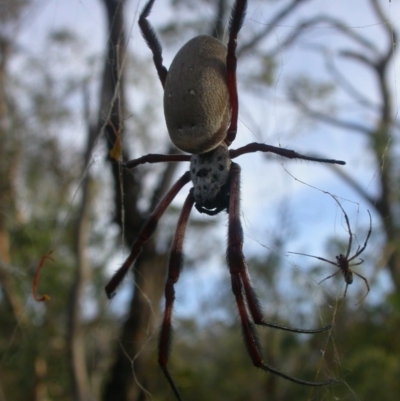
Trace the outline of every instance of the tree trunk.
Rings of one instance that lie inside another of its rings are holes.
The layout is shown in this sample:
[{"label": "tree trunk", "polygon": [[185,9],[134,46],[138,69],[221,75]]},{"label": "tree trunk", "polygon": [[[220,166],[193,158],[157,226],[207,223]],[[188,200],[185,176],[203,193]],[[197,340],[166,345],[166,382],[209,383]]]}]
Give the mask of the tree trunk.
[{"label": "tree trunk", "polygon": [[10,223],[15,217],[15,196],[14,183],[18,164],[19,154],[18,142],[12,134],[9,127],[7,97],[6,92],[6,69],[10,44],[6,37],[0,37],[0,212],[0,282],[4,295],[5,301],[15,322],[23,323],[24,319],[22,304],[10,274],[10,246],[9,233]]},{"label": "tree trunk", "polygon": [[[142,399],[146,385],[146,380],[142,367],[142,358],[139,354],[155,325],[158,314],[159,305],[163,290],[163,285],[167,260],[166,254],[157,254],[153,240],[149,240],[146,245],[135,266],[134,272],[133,295],[130,305],[127,318],[121,330],[120,341],[115,348],[115,355],[109,378],[105,385],[102,400],[109,400],[129,401]],[[124,134],[123,119],[125,107],[123,72],[123,66],[126,49],[125,50],[123,19],[123,1],[104,0],[109,26],[107,57],[105,61],[102,90],[102,97],[99,126],[105,126],[105,133],[109,151],[113,149],[117,135],[123,139]],[[115,219],[123,231],[126,243],[130,245],[134,240],[144,221],[144,217],[137,207],[138,194],[141,186],[141,181],[136,179],[135,173],[120,169],[119,164],[111,160],[111,166],[114,179]],[[154,198],[150,210],[154,207],[158,200],[170,183],[175,169],[175,165],[168,165],[154,194]],[[122,149],[122,158],[127,161],[129,157],[125,149]]]}]

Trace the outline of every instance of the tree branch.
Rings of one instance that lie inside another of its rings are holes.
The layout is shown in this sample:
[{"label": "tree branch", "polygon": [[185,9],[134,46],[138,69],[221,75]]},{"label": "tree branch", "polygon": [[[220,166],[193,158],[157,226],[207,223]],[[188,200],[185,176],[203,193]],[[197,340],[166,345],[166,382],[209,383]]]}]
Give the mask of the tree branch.
[{"label": "tree branch", "polygon": [[[322,15],[304,21],[299,23],[297,27],[273,50],[268,54],[272,57],[275,56],[284,49],[288,47],[300,39],[302,35],[312,28],[319,29],[335,29],[351,39],[358,44],[376,54],[378,54],[378,50],[374,43],[370,41],[345,25],[339,20],[330,16]],[[316,25],[326,23],[329,25],[320,27]]]},{"label": "tree branch", "polygon": [[93,148],[95,144],[97,136],[97,129],[90,124],[88,100],[86,95],[84,100],[85,110],[85,119],[87,123],[87,138],[82,171],[83,179],[81,187],[81,199],[77,219],[75,226],[74,246],[75,254],[77,261],[75,275],[71,289],[68,305],[67,339],[67,344],[73,387],[73,398],[77,401],[81,401],[94,400],[90,390],[90,386],[86,363],[86,359],[85,346],[82,325],[81,307],[84,290],[90,275],[90,267],[87,256],[87,252],[89,224],[89,217],[92,209],[93,197],[93,181],[87,167],[90,162]]},{"label": "tree branch", "polygon": [[378,199],[376,198],[371,197],[365,189],[353,178],[345,172],[343,168],[342,169],[338,168],[338,166],[331,165],[327,167],[329,167],[341,178],[356,192],[367,202],[371,205],[371,207],[375,208],[378,201]]},{"label": "tree branch", "polygon": [[257,34],[247,42],[238,47],[236,54],[238,58],[242,56],[247,52],[253,50],[257,44],[271,33],[281,21],[294,11],[298,7],[310,0],[293,0],[291,3],[280,11],[274,16],[270,19],[263,30]]},{"label": "tree branch", "polygon": [[299,95],[292,89],[290,92],[289,96],[292,102],[296,104],[302,111],[310,117],[318,120],[324,123],[332,125],[336,127],[341,128],[352,131],[357,132],[370,136],[371,134],[371,130],[369,127],[356,123],[339,119],[318,111],[312,110],[305,102],[301,100]]}]

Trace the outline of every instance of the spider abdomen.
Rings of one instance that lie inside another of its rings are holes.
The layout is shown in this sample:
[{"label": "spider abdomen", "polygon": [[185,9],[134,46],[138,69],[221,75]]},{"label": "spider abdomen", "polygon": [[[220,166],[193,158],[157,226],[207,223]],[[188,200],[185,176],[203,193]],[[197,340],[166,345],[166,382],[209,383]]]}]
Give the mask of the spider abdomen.
[{"label": "spider abdomen", "polygon": [[228,180],[231,161],[228,149],[224,142],[214,150],[200,155],[195,154],[191,156],[190,172],[194,190],[194,196],[197,208],[207,213],[204,209],[215,209],[222,210],[227,207],[226,193],[224,189]]},{"label": "spider abdomen", "polygon": [[179,51],[172,62],[166,78],[164,94],[164,110],[167,127],[171,140],[179,149],[192,154],[201,154],[214,149],[225,139],[231,116],[229,94],[227,84],[227,72],[226,63],[227,49],[221,42],[210,36],[202,35],[194,38],[185,44]]}]

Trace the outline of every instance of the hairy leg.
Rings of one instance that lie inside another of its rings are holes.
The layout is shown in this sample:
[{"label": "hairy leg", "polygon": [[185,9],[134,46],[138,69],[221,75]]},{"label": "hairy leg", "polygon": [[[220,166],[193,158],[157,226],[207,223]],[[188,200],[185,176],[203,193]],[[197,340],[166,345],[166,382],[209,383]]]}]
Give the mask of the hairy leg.
[{"label": "hairy leg", "polygon": [[241,321],[243,334],[246,347],[252,361],[255,366],[293,382],[304,385],[313,386],[323,386],[331,383],[332,379],[322,382],[311,382],[295,378],[280,371],[270,366],[263,361],[261,351],[261,347],[254,326],[250,320],[248,310],[244,295],[246,291],[243,287],[243,278],[246,272],[244,257],[242,250],[243,244],[243,232],[240,220],[240,168],[236,163],[232,163],[231,169],[230,184],[229,216],[228,239],[227,259],[231,276],[232,291],[235,297]]},{"label": "hairy leg", "polygon": [[179,401],[182,400],[176,385],[169,372],[167,367],[171,345],[172,327],[171,321],[175,296],[174,284],[178,281],[183,264],[183,242],[190,213],[194,204],[193,189],[191,189],[182,209],[180,217],[178,221],[170,256],[168,270],[168,275],[165,287],[165,308],[163,321],[159,341],[159,354],[158,361],[175,395]]},{"label": "hairy leg", "polygon": [[116,289],[121,282],[140,253],[142,249],[143,244],[150,239],[156,228],[159,220],[167,208],[178,193],[190,180],[190,173],[186,172],[174,185],[164,197],[149,217],[142,228],[137,238],[132,245],[130,254],[129,255],[123,264],[116,272],[106,286],[105,289],[108,298],[112,298]]},{"label": "hairy leg", "polygon": [[162,47],[153,28],[147,19],[150,13],[155,0],[149,0],[144,7],[140,15],[139,20],[139,25],[143,36],[148,46],[151,50],[153,54],[153,60],[158,73],[158,75],[163,87],[165,86],[165,81],[167,76],[168,70],[163,64],[162,51]]}]

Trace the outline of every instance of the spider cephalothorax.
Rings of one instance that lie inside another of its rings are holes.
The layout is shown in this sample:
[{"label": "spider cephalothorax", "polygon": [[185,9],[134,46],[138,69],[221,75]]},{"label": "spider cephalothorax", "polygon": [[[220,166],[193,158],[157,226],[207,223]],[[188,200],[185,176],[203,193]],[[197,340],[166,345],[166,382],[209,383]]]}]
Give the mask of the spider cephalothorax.
[{"label": "spider cephalothorax", "polygon": [[231,163],[228,148],[224,142],[215,149],[206,153],[200,154],[194,154],[191,156],[190,167],[191,179],[193,183],[193,193],[197,210],[210,215],[214,215],[227,208],[228,204],[228,190],[227,186]]},{"label": "spider cephalothorax", "polygon": [[196,37],[185,44],[176,55],[169,70],[163,65],[161,44],[147,19],[155,0],[149,0],[140,15],[139,23],[143,36],[152,52],[155,66],[164,89],[164,113],[169,134],[173,143],[183,151],[191,154],[179,154],[171,155],[149,154],[123,164],[129,169],[145,163],[190,161],[190,170],[179,178],[147,219],[132,246],[129,256],[107,284],[106,293],[110,298],[139,255],[143,245],[155,231],[158,221],[179,191],[191,180],[194,184],[183,205],[177,225],[168,266],[168,275],[165,288],[165,308],[159,343],[159,363],[178,400],[181,396],[168,370],[168,363],[171,340],[173,306],[175,299],[174,285],[178,281],[183,262],[183,240],[191,209],[195,206],[199,212],[214,216],[226,209],[228,214],[228,230],[227,261],[231,278],[231,285],[238,309],[247,350],[254,365],[262,369],[299,384],[318,386],[329,384],[332,380],[320,382],[309,382],[285,374],[264,362],[254,325],[261,325],[299,333],[318,333],[328,330],[330,326],[308,330],[290,328],[266,321],[263,317],[260,304],[252,286],[242,250],[243,244],[243,233],[240,217],[240,166],[231,160],[244,154],[256,152],[270,152],[288,158],[335,164],[346,164],[340,161],[302,155],[294,151],[260,143],[251,143],[237,149],[228,149],[236,137],[238,116],[238,98],[236,84],[236,56],[237,36],[243,23],[248,0],[236,0],[230,16],[228,47],[216,39],[205,35]]},{"label": "spider cephalothorax", "polygon": [[345,255],[341,254],[336,256],[337,266],[339,266],[343,274],[343,276],[347,285],[349,285],[353,283],[353,272],[349,267],[349,262],[348,258]]}]

